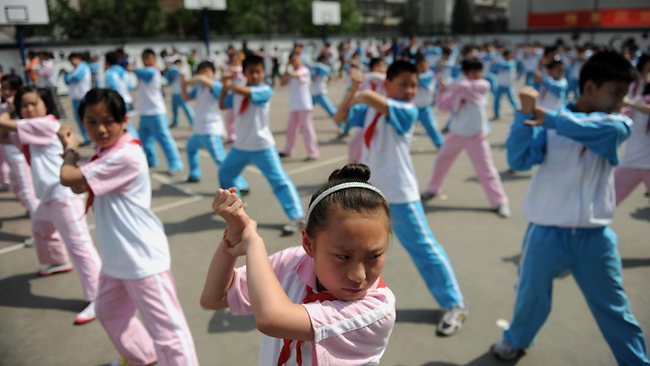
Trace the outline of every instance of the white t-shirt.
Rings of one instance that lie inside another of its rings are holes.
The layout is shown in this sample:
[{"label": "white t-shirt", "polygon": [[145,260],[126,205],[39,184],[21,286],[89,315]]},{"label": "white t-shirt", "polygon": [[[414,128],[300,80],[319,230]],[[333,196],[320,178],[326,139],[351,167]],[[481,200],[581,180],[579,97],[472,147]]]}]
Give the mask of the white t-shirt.
[{"label": "white t-shirt", "polygon": [[92,80],[90,68],[86,62],[80,62],[71,73],[66,73],[64,76],[64,81],[68,87],[68,95],[71,100],[81,100],[91,88],[92,84]]},{"label": "white t-shirt", "polygon": [[362,121],[364,137],[361,161],[370,167],[372,174],[369,182],[380,188],[385,195],[389,203],[400,204],[414,202],[420,199],[416,177],[410,155],[409,147],[414,124],[418,116],[418,110],[413,104],[388,98],[389,116],[381,115],[376,121],[374,132],[369,140],[369,147],[366,143],[367,132],[378,114],[376,110],[364,105],[354,106],[350,111],[348,118],[351,123],[358,124]]},{"label": "white t-shirt", "polygon": [[435,92],[435,74],[431,71],[426,71],[419,74],[418,77],[418,91],[414,99],[413,98],[413,103],[419,108],[423,108],[429,106],[431,106],[434,100]]},{"label": "white t-shirt", "polygon": [[17,120],[17,132],[20,143],[29,145],[31,171],[32,173],[35,195],[43,204],[52,200],[74,195],[68,186],[67,188],[60,184],[60,171],[63,161],[61,156],[63,152],[63,147],[57,135],[61,124],[52,114],[45,117]]},{"label": "white t-shirt", "polygon": [[466,137],[475,136],[479,134],[485,134],[489,132],[489,128],[486,109],[487,103],[487,95],[490,89],[489,83],[484,79],[473,80],[465,79],[461,79],[449,85],[446,91],[438,95],[437,106],[442,110],[449,110],[455,113],[453,121],[450,127],[450,131],[460,136]]},{"label": "white t-shirt", "polygon": [[289,108],[290,112],[306,110],[312,110],[313,107],[310,90],[310,69],[303,65],[299,69],[295,70],[297,77],[290,77],[289,84],[289,101],[290,103]]},{"label": "white t-shirt", "polygon": [[327,94],[327,85],[328,77],[330,73],[330,68],[326,65],[321,63],[317,63],[311,66],[311,76],[312,80],[311,87],[311,92],[312,96]]},{"label": "white t-shirt", "polygon": [[233,108],[233,113],[235,113],[235,130],[237,138],[233,145],[237,149],[245,151],[261,151],[275,146],[275,142],[269,124],[270,99],[272,95],[272,90],[270,86],[266,85],[258,85],[256,86],[249,86],[251,93],[246,107],[241,107],[245,99],[244,95],[240,94],[231,94],[229,103]]},{"label": "white t-shirt", "polygon": [[151,210],[151,187],[146,157],[138,141],[126,132],[114,146],[98,154],[98,159],[81,166],[81,172],[95,196],[93,206],[96,222],[97,237],[101,246],[102,272],[111,277],[128,280],[144,278],[170,269],[170,258],[168,242],[161,222]]},{"label": "white t-shirt", "polygon": [[195,109],[195,116],[192,128],[193,133],[199,135],[222,135],[223,131],[223,121],[219,107],[218,102],[222,87],[222,83],[215,80],[211,89],[206,87],[202,84],[195,86],[190,93],[191,97],[196,100]]},{"label": "white t-shirt", "polygon": [[[634,109],[632,115],[633,125],[631,135],[626,143],[624,155],[619,166],[624,167],[642,169],[650,169],[650,134],[648,130],[648,126],[650,119],[650,114],[645,113],[635,110]],[[648,104],[650,100],[642,97],[638,97],[632,100],[632,102],[637,103],[643,103]]]},{"label": "white t-shirt", "polygon": [[153,67],[148,67],[144,68],[139,68],[134,71],[139,80],[139,83],[137,89],[137,111],[142,116],[152,116],[166,114],[166,108],[161,89],[161,76],[159,71]]}]

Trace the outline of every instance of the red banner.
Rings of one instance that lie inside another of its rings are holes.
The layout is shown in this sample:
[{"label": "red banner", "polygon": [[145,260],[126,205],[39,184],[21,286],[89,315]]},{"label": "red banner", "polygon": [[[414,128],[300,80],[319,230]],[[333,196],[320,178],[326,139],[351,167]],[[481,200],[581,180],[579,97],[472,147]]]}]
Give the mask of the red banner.
[{"label": "red banner", "polygon": [[587,10],[578,10],[548,13],[530,13],[528,19],[529,28],[533,29],[572,28],[590,28],[594,27],[611,28],[638,27],[650,27],[650,8],[634,8],[630,9],[615,9]]}]

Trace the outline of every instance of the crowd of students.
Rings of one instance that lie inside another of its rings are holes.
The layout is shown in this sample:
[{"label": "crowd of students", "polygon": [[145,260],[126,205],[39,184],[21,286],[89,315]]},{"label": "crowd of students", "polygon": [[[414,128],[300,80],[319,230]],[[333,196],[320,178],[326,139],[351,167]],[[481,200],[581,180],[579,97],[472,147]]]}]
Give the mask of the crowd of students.
[{"label": "crowd of students", "polygon": [[[293,49],[280,81],[289,88],[287,143],[279,153],[268,123],[272,95],[263,55],[230,49],[224,66],[207,59],[188,69],[181,55],[168,55],[162,69],[153,50],[142,51],[140,68],[113,50],[105,55],[105,80],[93,87],[90,68],[78,53],[69,55],[74,70],[64,74],[81,140],[69,125],[62,124],[51,90],[23,84],[18,75],[3,75],[0,123],[4,180],[29,212],[40,277],[77,270],[88,305],[74,318],[77,325],[99,319],[120,356],[114,365],[197,365],[194,342],[176,294],[164,226],[151,210],[151,187],[148,168],[159,165],[154,143],[160,143],[171,175],[183,170],[183,162],[169,127],[178,127],[177,109],[182,109],[192,130],[187,147],[188,183],[202,180],[198,150],[204,148],[218,167],[218,186],[211,208],[228,224],[208,269],[200,304],[209,309],[230,308],[234,314],[255,314],[257,327],[264,335],[259,364],[379,364],[395,322],[395,297],[381,278],[391,232],[404,245],[434,299],[444,310],[436,328],[439,335],[450,336],[461,328],[469,311],[449,258],[429,227],[422,203],[440,196],[445,178],[458,154],[466,149],[491,206],[500,217],[510,217],[509,201],[492,158],[489,142],[488,96],[492,93],[494,118],[500,118],[500,98],[505,93],[516,112],[506,146],[511,171],[524,171],[538,165],[524,202],[524,214],[529,223],[524,239],[513,319],[491,351],[503,361],[518,358],[531,344],[549,314],[553,279],[567,270],[572,272],[619,365],[650,365],[642,330],[631,312],[623,287],[615,233],[609,227],[616,207],[641,181],[650,190],[650,58],[647,54],[588,46],[570,50],[555,46],[526,45],[509,51],[500,45],[462,46],[413,39],[404,47],[339,48],[347,93],[336,108],[327,94],[327,80],[334,75],[335,50],[327,43],[311,64],[299,43]],[[313,194],[305,214],[295,186],[285,171],[281,159],[292,156],[297,132],[303,133],[307,163],[320,157],[312,115],[313,105],[321,105],[339,129],[341,139],[349,138],[349,164],[333,172],[328,182]],[[253,220],[243,208],[242,197],[251,191],[241,172],[250,163],[260,168],[289,221],[282,234],[300,233],[302,245],[269,255]],[[420,191],[409,148],[416,122],[420,120],[437,151],[430,183]],[[95,249],[84,216],[91,208],[95,214],[100,253]],[[173,118],[170,122],[162,91],[163,77],[171,85]],[[93,143],[97,153],[81,165],[78,146]],[[450,117],[441,132],[432,109],[448,112]],[[132,108],[139,117],[137,132],[129,123]],[[515,83],[520,76],[527,84],[515,98]],[[246,267],[235,268],[236,258],[246,256]],[[129,72],[137,79],[135,104]],[[226,154],[222,140],[232,144]],[[619,149],[627,141],[622,159]]]}]

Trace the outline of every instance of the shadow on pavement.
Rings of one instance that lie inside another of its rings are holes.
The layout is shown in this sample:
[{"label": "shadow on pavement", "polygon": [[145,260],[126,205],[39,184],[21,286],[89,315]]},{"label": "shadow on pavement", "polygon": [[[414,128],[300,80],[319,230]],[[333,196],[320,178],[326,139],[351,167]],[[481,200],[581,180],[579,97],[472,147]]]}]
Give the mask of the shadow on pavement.
[{"label": "shadow on pavement", "polygon": [[[512,366],[517,364],[521,358],[516,359],[511,361],[503,361],[497,360],[492,354],[490,350],[475,359],[467,363],[462,365],[463,366]],[[459,364],[452,363],[446,362],[440,362],[432,361],[424,364],[421,366],[462,366]]]},{"label": "shadow on pavement", "polygon": [[650,221],[650,207],[646,207],[644,208],[639,208],[635,211],[630,214],[631,217],[642,220],[649,221]]},{"label": "shadow on pavement", "polygon": [[442,310],[426,309],[396,309],[396,322],[407,323],[412,323],[437,324],[442,314]]},{"label": "shadow on pavement", "polygon": [[255,321],[253,315],[242,316],[234,315],[228,311],[224,310],[219,310],[214,312],[213,316],[208,324],[208,333],[216,333],[239,332],[247,332],[256,329]]},{"label": "shadow on pavement", "polygon": [[[22,243],[27,239],[29,238],[28,236],[20,235],[11,233],[1,232],[0,233],[0,242]],[[0,225],[1,228],[3,226],[1,225]]]},{"label": "shadow on pavement", "polygon": [[[0,280],[0,293],[6,294],[0,297],[0,306],[20,308],[41,309],[57,309],[76,313],[83,309],[87,304],[85,300],[67,299],[61,299],[37,295],[34,295],[31,291],[30,281],[39,279],[35,273],[29,273],[12,276]],[[46,280],[44,277],[42,280]]]},{"label": "shadow on pavement", "polygon": [[[622,258],[622,268],[632,268],[639,267],[650,266],[650,258]],[[503,257],[502,260],[504,262],[509,262],[517,266],[519,265],[521,254],[517,254],[510,257]],[[569,274],[567,270],[563,275],[559,277],[564,277]]]},{"label": "shadow on pavement", "polygon": [[222,230],[226,228],[225,222],[219,220],[215,220],[213,212],[210,212],[191,217],[183,221],[164,224],[165,231],[168,236],[185,233],[195,233],[208,230]]},{"label": "shadow on pavement", "polygon": [[[501,178],[501,180],[507,182],[507,181],[530,180],[532,177],[532,175],[524,173],[525,172],[512,172],[507,170],[505,171],[498,172]],[[476,176],[472,176],[465,179],[466,182],[478,182],[478,178]]]},{"label": "shadow on pavement", "polygon": [[425,213],[435,212],[456,211],[467,211],[484,212],[488,212],[493,213],[496,211],[489,207],[475,207],[441,206],[432,206],[431,204],[436,202],[432,200],[432,203],[426,204],[423,203]]}]

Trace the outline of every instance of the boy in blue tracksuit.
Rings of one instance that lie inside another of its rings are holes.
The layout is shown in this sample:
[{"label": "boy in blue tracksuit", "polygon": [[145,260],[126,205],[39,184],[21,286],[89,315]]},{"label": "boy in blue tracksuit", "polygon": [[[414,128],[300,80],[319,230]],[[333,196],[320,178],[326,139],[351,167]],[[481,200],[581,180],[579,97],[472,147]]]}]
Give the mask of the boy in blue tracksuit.
[{"label": "boy in blue tracksuit", "polygon": [[331,72],[330,67],[326,64],[327,60],[326,54],[322,54],[317,57],[317,62],[312,65],[310,69],[311,77],[312,82],[310,86],[310,90],[312,95],[312,101],[314,105],[318,104],[325,109],[325,110],[331,119],[336,112],[336,108],[329,98],[327,87],[328,78]]},{"label": "boy in blue tracksuit", "polygon": [[494,69],[496,74],[494,92],[494,119],[499,119],[500,115],[500,103],[502,95],[505,93],[512,106],[513,110],[517,110],[519,108],[516,100],[515,99],[513,84],[515,80],[516,68],[516,63],[511,52],[507,50],[503,52],[503,61],[496,64]]},{"label": "boy in blue tracksuit", "polygon": [[[124,101],[127,112],[133,111],[133,99],[131,95],[132,86],[130,80],[128,71],[119,64],[119,56],[114,50],[106,53],[104,58],[106,67],[107,67],[105,75],[105,82],[106,88],[112,89],[119,93]],[[127,128],[130,134],[139,140],[139,135],[130,122],[127,122]]]},{"label": "boy in blue tracksuit", "polygon": [[439,321],[437,329],[439,334],[448,336],[457,332],[462,326],[468,311],[450,261],[444,249],[437,241],[428,224],[420,198],[417,182],[409,150],[414,125],[418,117],[417,107],[410,102],[415,97],[418,87],[417,68],[408,61],[398,59],[389,66],[384,84],[385,96],[370,89],[360,91],[360,80],[353,79],[353,85],[338,109],[335,119],[340,122],[346,122],[362,126],[362,151],[361,162],[369,166],[372,172],[369,182],[382,190],[389,204],[392,230],[409,253],[432,295],[444,309],[443,315]]},{"label": "boy in blue tracksuit", "polygon": [[158,141],[162,148],[168,163],[169,173],[172,174],[182,169],[183,165],[180,156],[176,143],[171,134],[167,123],[166,108],[161,89],[161,76],[160,72],[156,67],[156,55],[152,49],[145,49],[142,53],[142,60],[145,67],[133,69],[139,81],[137,89],[137,111],[141,118],[138,132],[150,167],[154,167],[158,165],[158,160],[154,145],[154,141]]},{"label": "boy in blue tracksuit", "polygon": [[[224,130],[224,124],[219,107],[219,99],[224,85],[216,79],[216,68],[211,61],[202,61],[197,67],[195,76],[187,81],[181,75],[181,90],[185,100],[194,99],[196,103],[196,117],[192,126],[192,134],[188,140],[186,147],[189,167],[189,175],[187,182],[193,183],[201,181],[201,173],[199,149],[205,148],[217,166],[221,166],[226,156],[221,140]],[[247,193],[249,189],[247,182],[240,175],[235,182],[235,187],[243,194]],[[187,93],[187,86],[192,86],[191,92]]]},{"label": "boy in blue tracksuit", "polygon": [[230,95],[223,104],[232,108],[235,114],[235,129],[237,137],[231,149],[219,170],[220,186],[225,189],[237,186],[240,174],[246,166],[251,162],[257,166],[270,183],[274,194],[279,201],[291,222],[283,227],[283,236],[298,232],[304,224],[304,211],[296,187],[285,171],[279,158],[275,145],[275,141],[269,126],[269,109],[272,92],[271,87],[261,83],[264,79],[264,59],[256,55],[248,55],[243,62],[243,71],[247,81],[247,85],[234,84],[231,79],[224,79],[224,90],[221,96],[230,91]]},{"label": "boy in blue tracksuit", "polygon": [[165,75],[167,82],[171,85],[172,93],[172,120],[170,127],[175,127],[178,125],[179,113],[179,109],[183,110],[190,125],[192,125],[194,121],[194,111],[188,102],[184,99],[181,86],[182,69],[182,62],[179,56],[175,56],[171,65]]},{"label": "boy in blue tracksuit", "polygon": [[73,115],[74,117],[80,132],[84,140],[84,144],[90,144],[91,141],[81,120],[78,114],[78,108],[84,96],[92,88],[92,80],[91,71],[88,63],[83,60],[80,54],[76,53],[71,53],[68,58],[69,62],[74,66],[74,70],[69,73],[64,71],[64,81],[68,88],[68,94],[71,100],[72,104]]},{"label": "boy in blue tracksuit", "polygon": [[554,59],[545,65],[545,76],[542,76],[541,72],[536,75],[536,81],[540,86],[539,91],[539,95],[537,99],[537,105],[543,109],[556,111],[566,105],[569,84],[565,76],[565,68],[563,62],[559,59]]},{"label": "boy in blue tracksuit", "polygon": [[430,69],[425,57],[421,54],[416,55],[416,66],[418,73],[418,91],[412,103],[418,108],[418,119],[422,124],[427,134],[438,150],[444,142],[444,137],[438,129],[436,119],[433,110],[434,99],[436,90],[436,84],[435,75]]},{"label": "boy in blue tracksuit", "polygon": [[596,55],[585,64],[580,77],[580,98],[560,111],[548,111],[534,106],[535,91],[528,89],[521,92],[522,111],[517,113],[506,144],[509,164],[518,170],[527,170],[538,163],[538,169],[530,184],[524,206],[525,215],[529,223],[523,246],[514,312],[510,325],[492,350],[497,358],[508,360],[518,358],[531,344],[551,311],[552,284],[555,277],[568,270],[572,273],[619,365],[650,365],[642,331],[631,311],[622,285],[621,260],[617,248],[615,233],[608,226],[613,218],[615,202],[613,171],[619,161],[618,150],[621,144],[630,134],[631,119],[618,113],[630,84],[635,78],[635,71],[623,56],[614,52],[603,52]]}]

